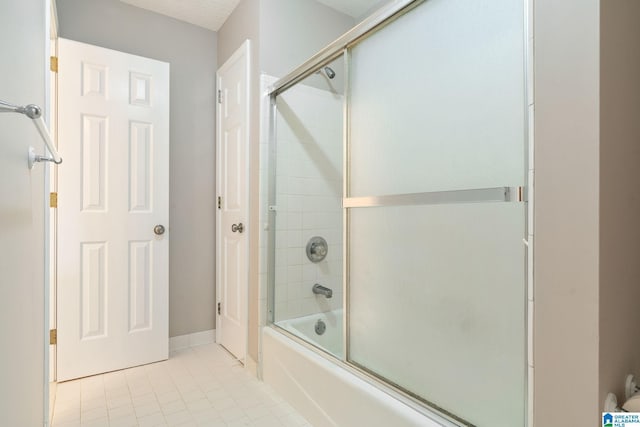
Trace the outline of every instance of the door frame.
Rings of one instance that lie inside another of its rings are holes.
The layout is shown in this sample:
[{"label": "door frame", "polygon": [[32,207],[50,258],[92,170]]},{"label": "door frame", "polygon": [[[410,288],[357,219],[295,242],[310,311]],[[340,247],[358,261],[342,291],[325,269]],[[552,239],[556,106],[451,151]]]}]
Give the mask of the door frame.
[{"label": "door frame", "polygon": [[[57,384],[56,362],[57,352],[57,345],[52,341],[51,330],[57,329],[57,319],[56,315],[57,305],[56,295],[57,285],[57,209],[52,209],[50,194],[57,191],[57,165],[48,163],[45,167],[45,228],[44,243],[45,247],[44,266],[44,338],[44,376],[43,417],[46,427],[52,423]],[[57,44],[59,27],[56,0],[50,0],[46,3],[45,44],[46,48],[45,59],[45,109],[47,113],[46,120],[55,149],[58,145],[57,130],[57,70],[53,67],[52,58],[58,56]]]},{"label": "door frame", "polygon": [[[242,318],[243,328],[244,354],[237,356],[246,367],[248,358],[249,336],[249,289],[250,275],[249,271],[250,261],[250,245],[253,233],[251,229],[250,189],[251,139],[251,97],[252,93],[251,86],[251,42],[247,38],[216,72],[216,159],[215,163],[216,169],[216,200],[221,197],[219,185],[220,181],[221,159],[220,151],[222,134],[220,125],[221,119],[221,104],[219,96],[219,74],[224,71],[239,58],[244,55],[246,59],[246,93],[244,99],[244,107],[246,120],[244,124],[245,130],[245,148],[246,152],[244,169],[245,175],[246,196],[245,200],[247,213],[245,237],[246,241],[245,250],[246,269],[245,278],[242,285],[245,298]],[[214,306],[216,315],[216,330],[220,327],[220,315],[217,309],[217,305],[220,301],[222,279],[220,266],[222,262],[221,255],[221,240],[222,234],[221,227],[222,223],[218,208],[216,211],[215,219],[216,239],[216,277]]]}]

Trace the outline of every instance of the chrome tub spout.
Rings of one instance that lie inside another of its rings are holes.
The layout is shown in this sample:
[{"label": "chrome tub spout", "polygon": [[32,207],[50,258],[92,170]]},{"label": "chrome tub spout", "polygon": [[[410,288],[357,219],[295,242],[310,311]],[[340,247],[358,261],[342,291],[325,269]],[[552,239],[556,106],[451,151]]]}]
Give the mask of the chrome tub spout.
[{"label": "chrome tub spout", "polygon": [[323,295],[327,298],[331,298],[333,293],[332,289],[326,287],[319,284],[315,284],[312,289],[312,290],[314,294]]}]

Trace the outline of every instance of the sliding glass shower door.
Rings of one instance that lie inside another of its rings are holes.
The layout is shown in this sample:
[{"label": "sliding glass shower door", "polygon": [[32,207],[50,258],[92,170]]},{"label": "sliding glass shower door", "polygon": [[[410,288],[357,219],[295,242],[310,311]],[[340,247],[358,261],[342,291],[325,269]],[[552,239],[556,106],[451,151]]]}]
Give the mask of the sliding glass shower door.
[{"label": "sliding glass shower door", "polygon": [[[271,323],[290,336],[325,352],[392,394],[420,410],[431,409],[459,425],[522,427],[526,425],[526,246],[527,142],[525,52],[525,1],[516,0],[404,0],[404,6],[349,32],[271,88],[269,301]],[[325,241],[320,259],[313,256],[313,244],[319,238]]]},{"label": "sliding glass shower door", "polygon": [[506,0],[469,1],[457,0],[429,0],[350,49],[348,107],[349,114],[347,210],[348,361],[450,414],[453,418],[473,424],[510,427],[524,425],[525,385],[525,205],[522,201],[525,182],[525,102],[523,2]]},{"label": "sliding glass shower door", "polygon": [[[343,185],[343,147],[344,59],[339,57],[277,96],[274,107],[277,111],[274,161],[277,167],[272,179],[275,188],[273,205],[277,211],[274,233],[274,322],[283,329],[338,357],[342,357],[343,275],[343,214],[342,207]],[[318,248],[318,256],[311,255],[312,245],[323,242]],[[313,290],[319,286],[331,292],[330,296]]]}]

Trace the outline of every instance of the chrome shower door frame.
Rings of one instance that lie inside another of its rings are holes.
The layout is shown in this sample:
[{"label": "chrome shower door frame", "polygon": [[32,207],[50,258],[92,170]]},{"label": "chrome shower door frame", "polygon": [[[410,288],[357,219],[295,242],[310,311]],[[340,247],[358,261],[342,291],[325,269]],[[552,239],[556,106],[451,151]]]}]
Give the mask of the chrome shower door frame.
[{"label": "chrome shower door frame", "polygon": [[[528,290],[532,285],[532,243],[528,239],[533,233],[531,220],[533,212],[532,174],[528,172],[532,169],[533,137],[530,131],[533,126],[533,117],[530,108],[533,104],[533,94],[531,90],[533,63],[532,47],[530,41],[533,31],[530,20],[532,0],[524,0],[524,59],[523,64],[525,93],[523,110],[524,118],[524,187],[503,187],[368,197],[352,197],[349,193],[351,180],[350,173],[351,152],[350,115],[351,48],[366,38],[428,0],[393,0],[269,87],[267,95],[269,99],[268,201],[267,284],[267,324],[305,347],[314,351],[428,417],[448,426],[467,425],[465,421],[425,400],[350,361],[349,322],[349,250],[350,208],[389,206],[400,204],[418,205],[446,203],[501,202],[525,203],[525,223],[523,239],[525,247],[524,287]],[[300,338],[275,324],[275,290],[276,216],[277,109],[276,100],[279,95],[341,56],[344,58],[345,92],[343,102],[343,318],[343,357],[339,358]],[[532,395],[529,364],[526,356],[524,361],[525,426],[531,427]],[[524,308],[525,337],[523,343],[526,355],[531,353],[532,339],[532,328],[527,296],[529,292],[525,291]]]}]

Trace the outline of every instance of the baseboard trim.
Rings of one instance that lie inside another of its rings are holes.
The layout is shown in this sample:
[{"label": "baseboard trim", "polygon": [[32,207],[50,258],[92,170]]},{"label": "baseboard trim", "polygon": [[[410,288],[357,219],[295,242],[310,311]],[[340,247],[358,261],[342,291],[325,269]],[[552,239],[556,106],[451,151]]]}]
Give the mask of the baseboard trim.
[{"label": "baseboard trim", "polygon": [[54,407],[55,407],[57,387],[57,382],[53,381],[52,381],[50,382],[49,383],[49,406],[48,423],[45,423],[45,426],[51,426],[53,423]]},{"label": "baseboard trim", "polygon": [[190,334],[182,335],[169,338],[169,351],[172,352],[174,351],[216,342],[216,333],[215,329],[210,329],[212,330],[203,331]]},{"label": "baseboard trim", "polygon": [[256,361],[248,355],[246,355],[245,362],[245,368],[249,374],[256,378],[258,378],[258,366]]}]

